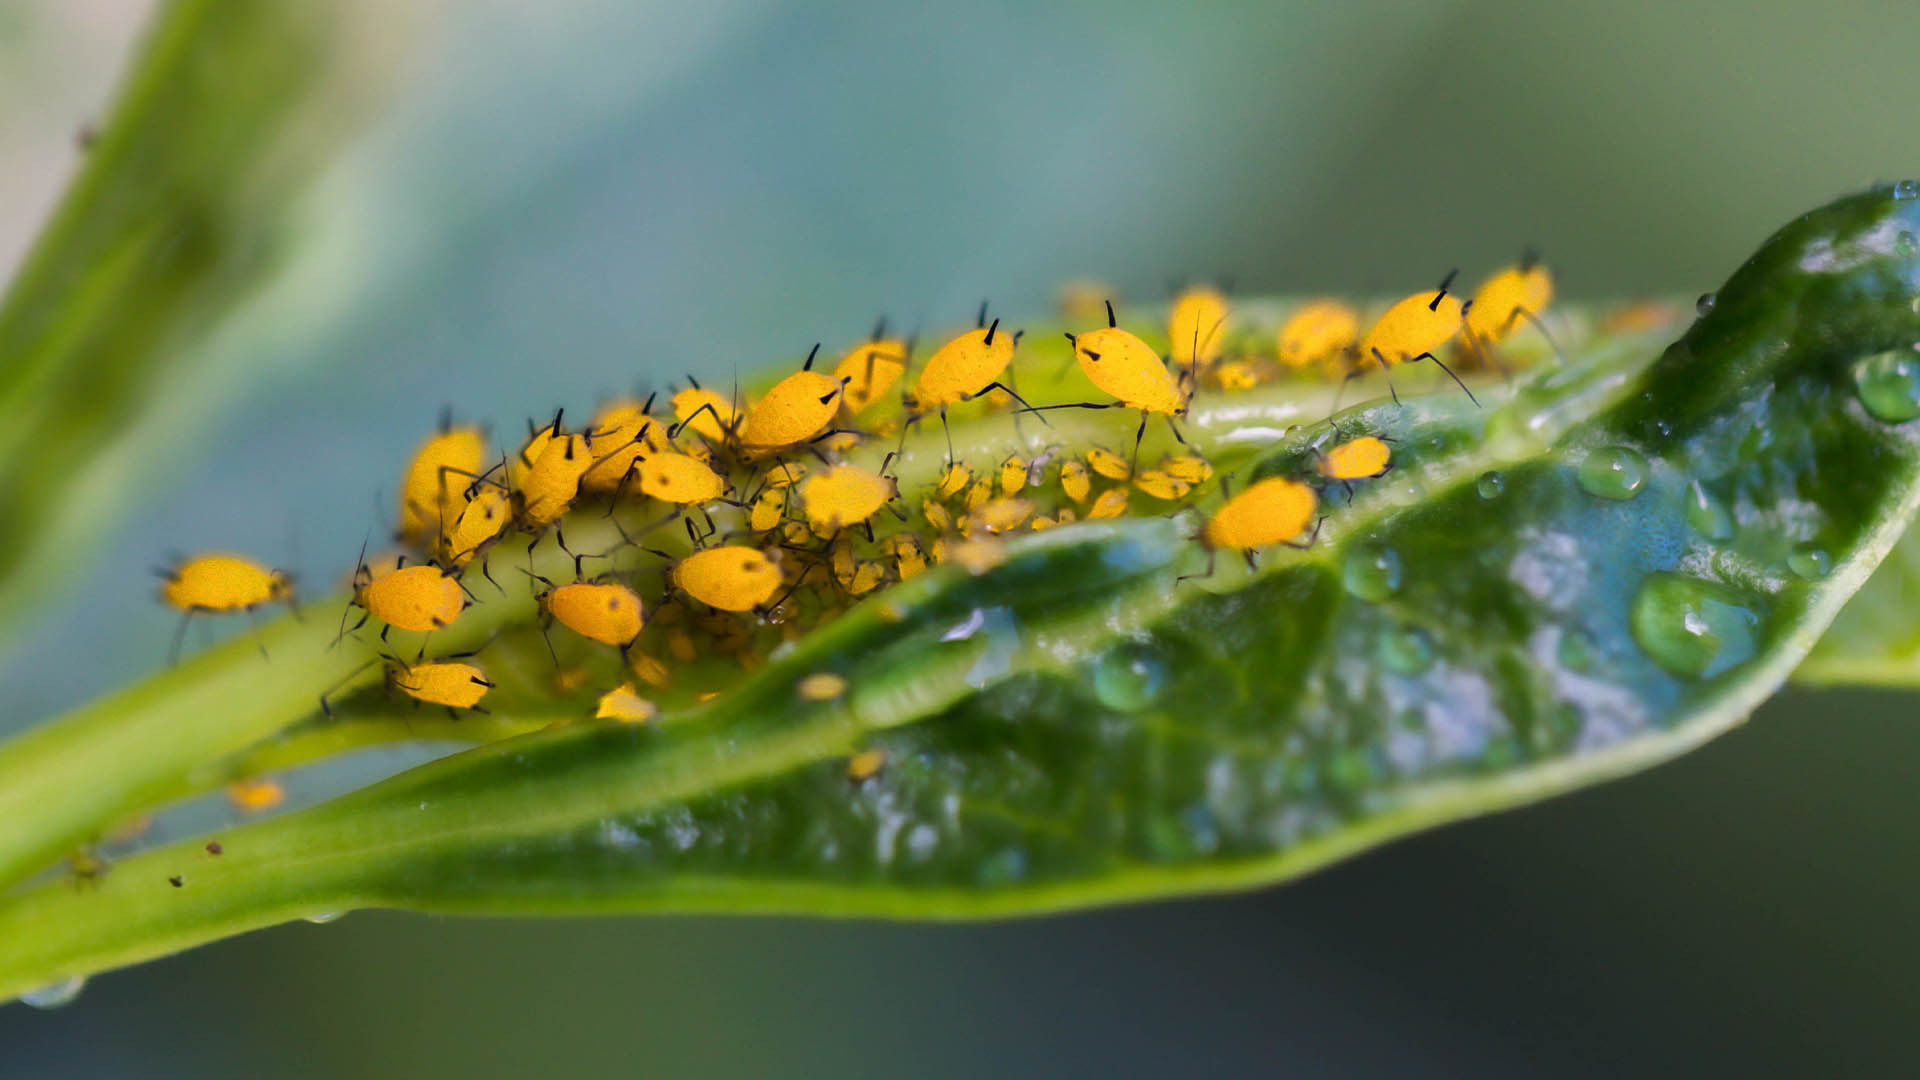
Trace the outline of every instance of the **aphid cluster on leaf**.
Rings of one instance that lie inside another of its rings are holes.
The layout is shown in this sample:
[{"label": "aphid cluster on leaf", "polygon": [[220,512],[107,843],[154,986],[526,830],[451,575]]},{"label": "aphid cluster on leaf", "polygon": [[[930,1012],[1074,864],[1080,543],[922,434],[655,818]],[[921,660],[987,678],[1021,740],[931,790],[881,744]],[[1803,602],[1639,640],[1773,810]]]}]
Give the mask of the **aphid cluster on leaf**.
[{"label": "aphid cluster on leaf", "polygon": [[[865,599],[949,562],[982,573],[1004,557],[1006,538],[1130,515],[1195,514],[1193,542],[1208,558],[1234,551],[1254,565],[1263,551],[1313,546],[1328,512],[1330,490],[1356,491],[1395,467],[1394,437],[1379,424],[1337,412],[1348,381],[1378,374],[1396,405],[1395,368],[1429,360],[1473,397],[1455,369],[1506,371],[1514,337],[1532,328],[1552,346],[1543,315],[1554,284],[1531,256],[1488,277],[1469,298],[1452,293],[1449,273],[1437,286],[1370,309],[1333,298],[1296,305],[1279,319],[1237,313],[1225,289],[1189,287],[1174,296],[1161,326],[1123,321],[1111,300],[1075,292],[1074,318],[1105,324],[1067,334],[1067,366],[1039,365],[1036,403],[1021,396],[1022,333],[988,316],[916,359],[914,339],[888,335],[885,322],[818,369],[820,344],[802,362],[743,392],[737,381],[725,391],[693,379],[652,396],[621,397],[601,405],[584,427],[570,428],[562,411],[529,423],[520,445],[489,449],[486,431],[444,416],[399,472],[398,538],[405,550],[357,563],[339,636],[377,622],[386,694],[458,715],[477,710],[496,684],[468,654],[429,656],[433,635],[458,627],[471,607],[509,601],[496,561],[525,559],[526,596],[554,663],[546,692],[577,698],[582,717],[643,724],[676,702],[698,703],[726,684],[715,665],[751,671],[782,646]],[[1188,439],[1209,404],[1275,380],[1320,381],[1335,405],[1308,451],[1288,462],[1260,464],[1245,481]],[[254,609],[293,597],[287,576],[239,556],[206,553],[163,571],[165,601],[188,617]],[[1001,443],[977,457],[955,453],[955,418],[998,412]],[[1059,410],[1120,410],[1127,419],[1066,422]],[[865,780],[881,767],[877,749],[857,754],[848,775]],[[937,416],[944,432],[908,449],[916,425]],[[836,700],[817,676],[798,692],[812,700]],[[1085,401],[1051,383],[1086,381]],[[571,559],[570,579],[543,544]],[[571,547],[568,532],[606,550]]]}]

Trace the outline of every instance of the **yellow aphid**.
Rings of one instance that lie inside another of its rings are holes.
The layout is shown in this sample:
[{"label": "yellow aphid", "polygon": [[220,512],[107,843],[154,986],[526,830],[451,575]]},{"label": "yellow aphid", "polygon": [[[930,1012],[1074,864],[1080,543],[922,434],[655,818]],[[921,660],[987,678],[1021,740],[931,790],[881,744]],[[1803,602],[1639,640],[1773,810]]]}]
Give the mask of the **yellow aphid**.
[{"label": "yellow aphid", "polygon": [[672,574],[674,584],[694,599],[718,609],[737,612],[750,611],[767,603],[778,590],[782,580],[781,570],[761,550],[740,546],[723,546],[693,553],[675,565]]},{"label": "yellow aphid", "polygon": [[1015,498],[1000,498],[986,502],[973,513],[973,520],[988,533],[1004,533],[1020,527],[1032,514],[1034,507],[1030,500]]},{"label": "yellow aphid", "polygon": [[832,375],[846,380],[842,406],[849,415],[857,414],[888,393],[906,371],[908,359],[906,342],[892,339],[879,339],[866,342],[849,349],[836,365]]},{"label": "yellow aphid", "polygon": [[1248,360],[1236,360],[1221,363],[1213,369],[1213,379],[1221,389],[1229,391],[1244,391],[1256,387],[1262,380],[1262,373],[1259,364]]},{"label": "yellow aphid", "polygon": [[946,467],[936,484],[935,497],[942,499],[950,498],[962,491],[972,482],[973,476],[971,468],[964,463],[954,462]]},{"label": "yellow aphid", "polygon": [[1128,500],[1127,490],[1123,488],[1115,488],[1104,492],[1097,498],[1088,512],[1089,520],[1120,517],[1126,512]]},{"label": "yellow aphid", "polygon": [[872,778],[884,767],[886,760],[885,752],[878,747],[862,750],[851,757],[848,762],[846,772],[848,779],[855,783],[862,783]]},{"label": "yellow aphid", "polygon": [[999,472],[999,480],[1002,493],[1008,495],[1016,494],[1026,486],[1028,477],[1028,464],[1025,459],[1016,454],[1002,461]]},{"label": "yellow aphid", "polygon": [[1069,320],[1077,321],[1100,316],[1103,303],[1119,296],[1118,290],[1107,283],[1084,279],[1066,281],[1058,289],[1055,300],[1058,313]]},{"label": "yellow aphid", "polygon": [[720,498],[725,493],[725,479],[708,465],[686,454],[663,452],[646,454],[635,462],[634,469],[640,492],[650,498],[677,505],[695,505]]},{"label": "yellow aphid", "polygon": [[280,784],[269,778],[254,777],[236,781],[227,785],[225,791],[227,799],[236,810],[244,814],[257,814],[266,812],[279,806],[285,801],[286,793]]},{"label": "yellow aphid", "polygon": [[1177,367],[1204,366],[1216,360],[1225,341],[1228,304],[1224,295],[1211,287],[1197,286],[1183,291],[1174,300],[1169,313],[1169,339],[1171,359]]},{"label": "yellow aphid", "polygon": [[838,431],[829,433],[813,441],[823,453],[830,455],[843,455],[849,453],[860,445],[863,440],[862,433],[851,431]]},{"label": "yellow aphid", "polygon": [[930,545],[929,552],[932,562],[937,565],[943,565],[948,561],[949,545],[945,537],[936,537]]},{"label": "yellow aphid", "polygon": [[629,682],[603,694],[598,700],[595,719],[609,719],[624,723],[643,723],[653,717],[657,711],[654,705],[639,696],[633,683]]},{"label": "yellow aphid", "polygon": [[852,596],[862,596],[879,587],[885,580],[885,569],[877,563],[868,562],[859,564],[851,578],[844,586]]},{"label": "yellow aphid", "polygon": [[991,499],[994,493],[994,485],[992,480],[983,478],[972,484],[967,490],[964,504],[966,511],[974,511]]},{"label": "yellow aphid", "polygon": [[925,570],[927,565],[927,558],[918,541],[912,534],[895,534],[891,551],[895,560],[896,572],[903,581]]},{"label": "yellow aphid", "polygon": [[1511,334],[1521,320],[1542,311],[1550,304],[1553,294],[1552,278],[1546,267],[1529,254],[1520,264],[1497,272],[1482,283],[1474,295],[1465,317],[1465,326],[1470,337],[1484,344],[1495,344]]},{"label": "yellow aphid", "polygon": [[489,484],[482,486],[465,502],[454,522],[441,539],[441,556],[454,567],[463,566],[472,560],[482,547],[499,535],[511,520],[511,499],[507,492]]},{"label": "yellow aphid", "polygon": [[465,597],[458,580],[431,564],[420,564],[400,568],[357,584],[355,591],[355,603],[364,608],[371,617],[379,619],[390,627],[412,632],[426,632],[450,626],[465,607]]},{"label": "yellow aphid", "polygon": [[804,700],[815,702],[823,702],[837,699],[843,696],[848,686],[847,680],[843,676],[830,672],[817,672],[808,675],[799,680],[795,687],[797,695]]},{"label": "yellow aphid", "polygon": [[1193,484],[1160,470],[1143,470],[1134,480],[1136,488],[1154,498],[1164,500],[1175,500],[1183,497],[1191,491]]},{"label": "yellow aphid", "polygon": [[284,572],[266,567],[240,556],[214,553],[196,556],[163,573],[162,598],[171,606],[185,613],[221,613],[248,609],[272,601],[291,599],[291,580]]},{"label": "yellow aphid", "polygon": [[1305,530],[1318,504],[1312,487],[1281,477],[1274,477],[1257,482],[1230,498],[1206,523],[1201,538],[1209,548],[1242,551],[1254,551],[1293,540]]},{"label": "yellow aphid", "polygon": [[770,489],[761,493],[751,505],[748,516],[749,528],[756,532],[767,532],[777,528],[784,519],[786,508],[786,499],[783,491]]},{"label": "yellow aphid", "polygon": [[656,657],[645,653],[633,652],[629,658],[629,665],[637,677],[649,685],[659,689],[670,688],[672,681],[671,674],[665,663]]},{"label": "yellow aphid", "polygon": [[479,427],[464,426],[447,428],[424,441],[414,453],[402,481],[399,531],[402,538],[423,540],[438,536],[458,508],[460,494],[480,471],[485,453],[484,436]]},{"label": "yellow aphid", "polygon": [[1061,466],[1060,481],[1064,492],[1074,503],[1085,503],[1090,493],[1091,483],[1086,464],[1076,461],[1067,461]]},{"label": "yellow aphid", "polygon": [[521,519],[524,525],[536,529],[559,521],[578,497],[580,479],[593,463],[586,437],[578,433],[551,437],[522,479],[520,487]]},{"label": "yellow aphid", "polygon": [[1176,379],[1152,347],[1130,332],[1110,326],[1087,332],[1072,338],[1074,352],[1083,372],[1095,386],[1127,407],[1154,413],[1171,415],[1184,411],[1186,403]]},{"label": "yellow aphid", "polygon": [[810,523],[834,530],[860,524],[875,515],[895,494],[894,484],[889,478],[857,466],[837,465],[828,468],[809,478],[801,487],[802,508]]},{"label": "yellow aphid", "polygon": [[998,387],[997,381],[1010,364],[1015,350],[1015,334],[1000,330],[997,318],[991,325],[964,333],[945,344],[930,357],[914,386],[909,407],[917,411],[939,409],[968,400],[991,387]]},{"label": "yellow aphid", "polygon": [[1111,451],[1097,446],[1086,451],[1085,458],[1094,472],[1106,478],[1123,481],[1129,478],[1131,470],[1127,461]]},{"label": "yellow aphid", "polygon": [[1040,532],[1055,527],[1057,523],[1055,519],[1044,515],[1034,516],[1029,525],[1033,531]]},{"label": "yellow aphid", "polygon": [[1055,524],[1062,525],[1070,524],[1077,520],[1075,512],[1070,508],[1061,508],[1054,516]]},{"label": "yellow aphid", "polygon": [[838,410],[843,384],[839,378],[803,369],[784,378],[747,411],[739,433],[740,446],[748,456],[762,456],[805,443],[827,430]]},{"label": "yellow aphid", "polygon": [[1391,452],[1384,440],[1368,435],[1339,444],[1327,451],[1318,466],[1322,475],[1332,480],[1351,480],[1378,476],[1387,468]]},{"label": "yellow aphid", "polygon": [[844,585],[851,579],[855,571],[856,561],[853,553],[850,547],[843,545],[833,551],[831,560],[834,577]]},{"label": "yellow aphid", "polygon": [[609,645],[625,648],[638,636],[645,622],[641,598],[630,588],[622,584],[577,582],[559,586],[541,595],[539,606],[555,620],[581,636]]},{"label": "yellow aphid", "polygon": [[1161,464],[1161,471],[1175,478],[1194,484],[1202,483],[1213,475],[1213,469],[1206,460],[1195,455],[1177,455],[1166,458]]},{"label": "yellow aphid", "polygon": [[1390,365],[1404,363],[1428,356],[1451,340],[1460,330],[1463,319],[1461,301],[1447,293],[1444,282],[1440,289],[1420,292],[1399,301],[1385,312],[1363,338],[1359,347],[1361,363],[1376,362]]},{"label": "yellow aphid", "polygon": [[521,490],[527,475],[548,446],[559,434],[560,415],[556,413],[555,419],[548,425],[530,433],[528,440],[523,446],[507,463],[507,485],[515,491]]},{"label": "yellow aphid", "polygon": [[950,561],[964,568],[973,576],[983,575],[1004,562],[1008,553],[1004,542],[994,536],[958,542],[948,545],[942,561]]},{"label": "yellow aphid", "polygon": [[780,490],[791,487],[804,479],[806,472],[805,467],[792,463],[782,462],[766,470],[764,478],[767,487],[774,490]]},{"label": "yellow aphid", "polygon": [[954,525],[953,516],[944,506],[931,500],[925,500],[922,505],[922,511],[928,522],[937,530],[943,533],[952,529]]},{"label": "yellow aphid", "polygon": [[1305,304],[1294,312],[1283,324],[1277,334],[1277,352],[1280,362],[1295,369],[1317,364],[1330,365],[1355,347],[1360,335],[1359,316],[1350,306],[1335,300],[1319,300]]},{"label": "yellow aphid", "polygon": [[675,393],[669,401],[678,424],[691,429],[705,439],[717,444],[724,442],[735,421],[735,411],[731,400],[713,391],[694,384]]},{"label": "yellow aphid", "polygon": [[494,684],[487,680],[483,671],[474,665],[456,662],[427,662],[410,665],[390,664],[387,671],[388,685],[402,693],[421,702],[457,709],[474,709]]},{"label": "yellow aphid", "polygon": [[689,663],[695,660],[698,655],[696,646],[691,635],[683,629],[675,629],[667,635],[669,653],[678,662]]},{"label": "yellow aphid", "polygon": [[795,547],[804,546],[813,535],[807,523],[803,521],[789,521],[781,528],[781,535],[784,542]]},{"label": "yellow aphid", "polygon": [[650,452],[672,450],[665,424],[649,415],[647,403],[631,399],[617,399],[603,406],[594,416],[587,439],[587,446],[593,461],[580,478],[579,488],[587,493],[604,494],[617,491],[636,459]]}]

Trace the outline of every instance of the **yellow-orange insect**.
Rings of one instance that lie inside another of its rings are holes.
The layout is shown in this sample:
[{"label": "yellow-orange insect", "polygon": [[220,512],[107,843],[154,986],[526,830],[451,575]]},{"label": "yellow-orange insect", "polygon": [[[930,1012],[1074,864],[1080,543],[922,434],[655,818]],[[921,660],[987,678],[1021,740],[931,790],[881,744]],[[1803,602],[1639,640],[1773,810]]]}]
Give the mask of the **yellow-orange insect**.
[{"label": "yellow-orange insect", "polygon": [[[1362,339],[1358,348],[1361,362],[1349,376],[1357,375],[1368,360],[1378,364],[1384,374],[1394,365],[1430,359],[1451,377],[1477,406],[1477,400],[1465,385],[1435,354],[1462,330],[1464,309],[1461,302],[1447,291],[1458,271],[1450,271],[1437,289],[1416,293],[1397,302],[1386,311]],[[1396,405],[1400,401],[1389,377],[1389,388]]]},{"label": "yellow-orange insect", "polygon": [[837,464],[811,476],[800,486],[801,506],[810,525],[832,531],[865,523],[896,496],[895,483],[891,478],[857,466]]},{"label": "yellow-orange insect", "polygon": [[380,635],[383,642],[392,628],[416,632],[428,632],[451,625],[466,606],[466,596],[458,579],[432,564],[401,565],[386,573],[375,575],[362,562],[356,571],[351,605],[363,608],[363,618],[351,629],[358,630],[370,618],[378,618],[385,624]]},{"label": "yellow-orange insect", "polygon": [[846,351],[835,366],[833,375],[846,381],[841,405],[848,416],[856,415],[887,394],[904,374],[908,365],[910,346],[906,341],[885,337],[885,321],[883,318],[874,328],[869,340]]},{"label": "yellow-orange insect", "polygon": [[623,657],[644,626],[644,611],[641,598],[625,584],[588,581],[554,586],[548,581],[549,589],[535,597],[541,612],[582,637],[619,648]]},{"label": "yellow-orange insect", "polygon": [[415,452],[403,477],[400,495],[399,538],[425,543],[440,535],[458,512],[461,492],[479,475],[485,453],[484,433],[476,426],[455,426],[443,415],[441,429],[422,443]]},{"label": "yellow-orange insect", "polygon": [[1009,369],[1021,332],[1001,332],[998,317],[988,325],[985,320],[987,305],[983,302],[976,320],[978,327],[951,339],[931,356],[903,403],[910,414],[909,425],[932,411],[937,411],[947,432],[949,465],[954,461],[947,410],[952,405],[971,400],[995,388],[1026,405],[1016,391],[999,380]]},{"label": "yellow-orange insect", "polygon": [[1099,389],[1117,400],[1107,403],[1085,402],[1050,405],[1028,411],[1070,408],[1098,409],[1118,407],[1141,410],[1141,418],[1134,445],[1133,464],[1137,464],[1138,449],[1150,415],[1163,415],[1178,441],[1185,442],[1173,418],[1186,413],[1192,386],[1192,369],[1177,380],[1151,346],[1133,334],[1118,327],[1110,302],[1107,306],[1108,326],[1077,335],[1067,334],[1083,373]]},{"label": "yellow-orange insect", "polygon": [[1350,306],[1335,300],[1318,300],[1307,303],[1291,314],[1277,332],[1277,357],[1286,366],[1297,369],[1316,364],[1331,365],[1355,349],[1360,337],[1359,316]]},{"label": "yellow-orange insect", "polygon": [[1225,296],[1217,290],[1207,286],[1195,286],[1182,291],[1174,300],[1170,308],[1168,329],[1171,360],[1178,367],[1191,369],[1208,365],[1218,358],[1226,338],[1225,328],[1229,310]]},{"label": "yellow-orange insect", "polygon": [[761,550],[740,546],[721,546],[694,552],[673,565],[671,583],[694,599],[720,610],[739,612],[751,611],[766,604],[776,593],[782,581],[780,569]]},{"label": "yellow-orange insect", "polygon": [[1497,344],[1511,334],[1523,318],[1537,323],[1537,317],[1551,302],[1553,295],[1553,281],[1550,273],[1530,249],[1517,265],[1500,270],[1484,281],[1476,291],[1465,314],[1465,330],[1471,340],[1484,345]]},{"label": "yellow-orange insect", "polygon": [[157,568],[155,572],[164,580],[159,594],[167,604],[182,612],[183,617],[175,634],[169,655],[169,664],[177,660],[184,633],[194,615],[244,611],[250,613],[260,605],[278,601],[293,602],[292,579],[285,572],[267,567],[238,555],[219,553],[206,553],[182,560],[170,568]]},{"label": "yellow-orange insect", "polygon": [[1208,553],[1208,576],[1213,572],[1215,558],[1219,550],[1238,551],[1245,554],[1249,567],[1254,567],[1258,551],[1280,544],[1304,548],[1311,545],[1312,537],[1303,543],[1298,539],[1305,531],[1317,508],[1317,498],[1311,486],[1283,477],[1272,477],[1256,482],[1230,498],[1208,519],[1197,538]]},{"label": "yellow-orange insect", "polygon": [[839,406],[839,400],[845,384],[842,379],[811,370],[819,348],[816,343],[801,370],[784,378],[746,412],[739,434],[739,445],[743,454],[750,459],[764,456],[807,443],[827,432]]}]

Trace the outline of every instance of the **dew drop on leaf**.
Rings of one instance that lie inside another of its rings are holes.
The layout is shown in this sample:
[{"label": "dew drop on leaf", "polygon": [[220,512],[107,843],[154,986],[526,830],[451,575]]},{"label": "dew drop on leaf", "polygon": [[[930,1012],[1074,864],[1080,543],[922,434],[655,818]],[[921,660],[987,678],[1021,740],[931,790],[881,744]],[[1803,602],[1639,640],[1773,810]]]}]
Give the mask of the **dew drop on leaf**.
[{"label": "dew drop on leaf", "polygon": [[1893,199],[1900,200],[1912,199],[1920,195],[1920,182],[1912,179],[1905,179],[1894,183],[1892,190]]},{"label": "dew drop on leaf", "polygon": [[1425,631],[1417,627],[1395,627],[1382,634],[1378,643],[1378,654],[1382,663],[1395,673],[1406,676],[1418,675],[1430,666],[1435,655],[1431,639]]},{"label": "dew drop on leaf", "polygon": [[1346,589],[1355,597],[1370,602],[1379,603],[1391,597],[1400,587],[1403,570],[1402,561],[1397,552],[1389,548],[1366,545],[1350,551],[1344,560],[1343,579]]},{"label": "dew drop on leaf", "polygon": [[1093,689],[1102,704],[1119,711],[1136,711],[1150,705],[1159,698],[1166,685],[1168,672],[1166,659],[1156,647],[1147,642],[1129,641],[1109,650],[1096,661],[1093,674]]},{"label": "dew drop on leaf", "polygon": [[1795,547],[1787,559],[1788,568],[1797,576],[1805,580],[1814,581],[1825,577],[1831,569],[1832,559],[1829,553],[1819,546],[1811,544],[1802,544]]},{"label": "dew drop on leaf", "polygon": [[1648,467],[1646,459],[1637,451],[1623,447],[1610,447],[1592,451],[1581,463],[1577,471],[1579,485],[1590,495],[1611,500],[1624,500],[1633,498],[1644,486],[1647,478]]},{"label": "dew drop on leaf", "polygon": [[1716,294],[1709,292],[1701,295],[1696,302],[1696,314],[1702,318],[1713,310],[1716,300]]},{"label": "dew drop on leaf", "polygon": [[1757,652],[1759,619],[1752,599],[1737,590],[1677,573],[1663,572],[1650,575],[1634,596],[1629,620],[1635,640],[1657,664],[1674,674],[1691,678],[1712,677],[1752,657]]},{"label": "dew drop on leaf", "polygon": [[1685,498],[1685,512],[1688,523],[1696,531],[1711,540],[1727,540],[1733,535],[1734,523],[1731,515],[1723,503],[1703,487],[1698,480],[1690,481]]},{"label": "dew drop on leaf", "polygon": [[1499,497],[1504,490],[1505,482],[1504,476],[1496,471],[1488,471],[1479,477],[1476,484],[1476,490],[1482,499],[1491,501]]},{"label": "dew drop on leaf", "polygon": [[1897,349],[1871,356],[1860,362],[1856,370],[1856,390],[1863,408],[1877,420],[1888,423],[1900,423],[1920,417],[1920,355],[1909,349]]},{"label": "dew drop on leaf", "polygon": [[83,976],[73,976],[20,994],[19,1000],[23,1003],[35,1008],[44,1009],[54,1009],[69,1004],[77,998],[85,986],[87,979]]}]

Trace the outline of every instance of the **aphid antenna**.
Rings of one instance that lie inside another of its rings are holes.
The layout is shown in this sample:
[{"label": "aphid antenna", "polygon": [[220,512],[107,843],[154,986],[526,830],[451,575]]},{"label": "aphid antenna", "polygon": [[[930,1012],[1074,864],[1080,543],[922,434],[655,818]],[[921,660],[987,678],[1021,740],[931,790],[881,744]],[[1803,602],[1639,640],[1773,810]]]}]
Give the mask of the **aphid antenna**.
[{"label": "aphid antenna", "polygon": [[[980,303],[976,317],[976,328],[981,328],[986,326],[986,316],[990,302],[984,298]],[[992,333],[990,329],[987,339],[987,343],[991,343]],[[997,326],[998,320],[996,319],[993,324]]]},{"label": "aphid antenna", "polygon": [[888,319],[886,314],[878,315],[868,339],[876,343],[884,338]]},{"label": "aphid antenna", "polygon": [[319,701],[324,715],[329,719],[333,719],[334,715],[331,704],[328,699],[370,666],[388,658],[383,654],[377,654],[351,669],[319,695]]},{"label": "aphid antenna", "polygon": [[[365,555],[371,532],[370,528],[364,538],[357,557],[353,580],[356,586],[362,584],[362,575],[371,576],[365,562]],[[346,621],[354,603],[351,599],[343,610],[338,633],[332,645],[337,645],[347,632]]]}]

